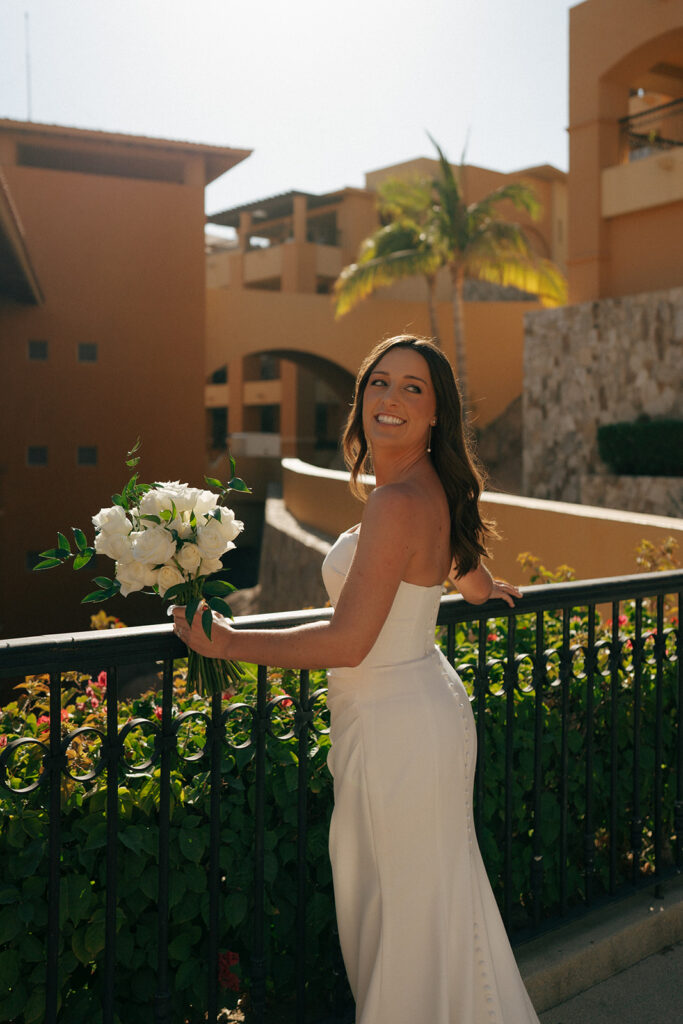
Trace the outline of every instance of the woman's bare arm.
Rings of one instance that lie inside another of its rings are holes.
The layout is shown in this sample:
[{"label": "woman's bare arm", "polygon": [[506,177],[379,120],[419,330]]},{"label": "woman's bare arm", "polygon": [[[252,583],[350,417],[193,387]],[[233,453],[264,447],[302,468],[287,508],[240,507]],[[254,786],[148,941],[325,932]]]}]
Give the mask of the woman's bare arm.
[{"label": "woman's bare arm", "polygon": [[174,621],[183,641],[200,654],[211,657],[296,668],[355,666],[369,653],[385,621],[416,544],[415,535],[405,526],[416,521],[416,499],[400,487],[388,486],[374,490],[367,503],[354,558],[332,619],[281,630],[235,630],[224,620],[215,618],[211,641],[207,640],[201,625],[201,615],[196,615],[190,629],[183,608],[174,609]]},{"label": "woman's bare arm", "polygon": [[524,597],[519,589],[503,580],[494,579],[485,565],[481,561],[477,568],[462,576],[457,576],[456,570],[452,568],[451,577],[452,582],[468,603],[477,604],[482,604],[493,598],[502,598],[509,606],[514,606],[514,599]]}]

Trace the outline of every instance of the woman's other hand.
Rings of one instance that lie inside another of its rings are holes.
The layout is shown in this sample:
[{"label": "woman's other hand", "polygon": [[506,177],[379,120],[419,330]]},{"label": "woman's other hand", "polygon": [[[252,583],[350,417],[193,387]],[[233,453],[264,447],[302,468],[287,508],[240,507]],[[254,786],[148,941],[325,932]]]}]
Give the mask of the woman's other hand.
[{"label": "woman's other hand", "polygon": [[211,641],[207,637],[202,624],[203,616],[208,606],[203,603],[197,609],[191,626],[187,621],[185,606],[174,606],[172,611],[173,617],[174,631],[186,646],[190,648],[198,654],[209,658],[226,659],[230,658],[228,651],[231,629],[227,621],[223,617],[212,612],[212,620]]},{"label": "woman's other hand", "polygon": [[509,606],[514,607],[515,599],[520,599],[524,596],[519,589],[506,581],[494,578],[492,581],[492,587],[489,599],[499,598],[505,601]]}]

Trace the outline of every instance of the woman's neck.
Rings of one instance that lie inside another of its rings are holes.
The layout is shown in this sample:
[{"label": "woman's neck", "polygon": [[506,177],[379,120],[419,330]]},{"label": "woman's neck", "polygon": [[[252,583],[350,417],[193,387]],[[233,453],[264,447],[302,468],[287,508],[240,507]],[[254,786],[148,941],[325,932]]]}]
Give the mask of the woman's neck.
[{"label": "woman's neck", "polygon": [[382,451],[374,450],[372,454],[374,474],[377,486],[400,482],[412,475],[418,468],[422,468],[422,463],[426,466],[429,461],[426,451],[422,450],[409,452],[393,453],[386,450]]}]

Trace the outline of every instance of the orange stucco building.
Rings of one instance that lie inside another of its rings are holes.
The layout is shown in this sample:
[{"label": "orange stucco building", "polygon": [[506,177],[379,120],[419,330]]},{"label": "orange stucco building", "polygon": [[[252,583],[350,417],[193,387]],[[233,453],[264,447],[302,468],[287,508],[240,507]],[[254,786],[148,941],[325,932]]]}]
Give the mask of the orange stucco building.
[{"label": "orange stucco building", "polygon": [[[126,480],[125,454],[139,435],[143,440],[142,479],[197,478],[204,466],[204,342],[205,328],[204,185],[249,155],[247,151],[0,120],[0,433],[2,444],[0,483],[0,636],[88,627],[88,611],[78,601],[90,588],[91,567],[75,574],[66,568],[36,575],[28,571],[36,552],[55,545],[57,529],[91,525],[87,520]],[[139,598],[131,622],[159,612],[158,603]]]},{"label": "orange stucco building", "polygon": [[683,0],[586,0],[570,10],[570,140],[568,277],[571,303],[665,289],[683,284]]}]

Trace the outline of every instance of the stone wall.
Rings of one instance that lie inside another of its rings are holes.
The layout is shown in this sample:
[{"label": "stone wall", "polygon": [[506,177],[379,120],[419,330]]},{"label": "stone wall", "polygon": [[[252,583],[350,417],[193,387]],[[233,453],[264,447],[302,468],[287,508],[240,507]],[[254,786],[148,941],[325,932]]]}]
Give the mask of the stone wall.
[{"label": "stone wall", "polygon": [[266,504],[259,573],[259,594],[253,611],[264,613],[325,606],[328,600],[321,576],[322,563],[331,545],[331,540],[312,528],[302,526],[286,508],[282,499],[268,496]]},{"label": "stone wall", "polygon": [[664,515],[679,518],[683,517],[683,478],[661,477],[602,475],[584,475],[581,479],[581,504],[628,510],[647,514]]},{"label": "stone wall", "polygon": [[[525,324],[523,420],[523,493],[534,497],[582,502],[582,478],[610,473],[597,454],[597,427],[603,424],[634,419],[643,413],[653,417],[683,417],[683,389],[680,382],[683,363],[683,288],[605,300],[526,314]],[[663,508],[641,507],[633,510],[672,514]]]}]

